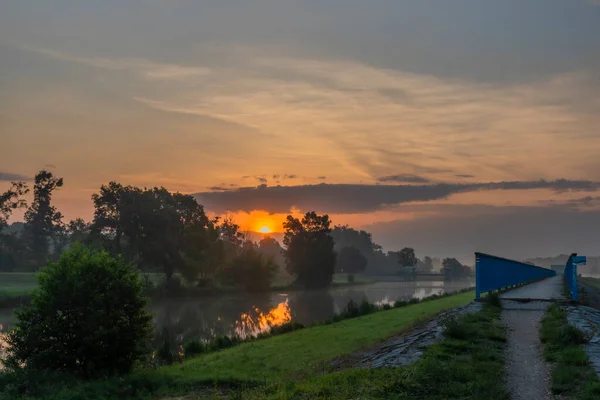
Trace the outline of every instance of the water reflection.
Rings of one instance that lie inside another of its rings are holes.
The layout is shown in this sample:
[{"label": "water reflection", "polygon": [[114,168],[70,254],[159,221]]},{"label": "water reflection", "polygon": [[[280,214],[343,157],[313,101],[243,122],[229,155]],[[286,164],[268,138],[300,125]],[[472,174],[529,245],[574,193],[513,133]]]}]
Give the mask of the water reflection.
[{"label": "water reflection", "polygon": [[273,327],[282,325],[291,321],[292,320],[288,298],[273,308],[267,313],[263,313],[260,309],[255,307],[252,313],[245,313],[241,315],[239,320],[235,322],[234,334],[243,339],[249,336],[255,336],[261,333],[269,331]]},{"label": "water reflection", "polygon": [[[473,285],[472,281],[447,282],[441,281],[385,281],[362,286],[315,291],[281,293],[271,293],[256,295],[223,296],[197,299],[163,299],[153,301],[149,306],[150,311],[154,313],[154,322],[157,334],[155,345],[161,342],[166,327],[171,339],[180,344],[192,339],[210,340],[219,335],[237,335],[243,338],[269,330],[271,326],[276,326],[292,321],[307,325],[327,320],[344,309],[350,299],[359,304],[364,300],[382,305],[392,304],[397,300],[406,300],[454,291]],[[14,318],[9,310],[0,310],[0,331],[10,328]],[[0,339],[0,345],[5,343]]]}]

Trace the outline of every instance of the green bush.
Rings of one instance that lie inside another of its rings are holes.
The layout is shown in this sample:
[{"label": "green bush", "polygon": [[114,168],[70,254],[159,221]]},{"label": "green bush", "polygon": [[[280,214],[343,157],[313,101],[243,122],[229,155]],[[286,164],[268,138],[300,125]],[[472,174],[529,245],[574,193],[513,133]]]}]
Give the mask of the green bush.
[{"label": "green bush", "polygon": [[487,298],[487,303],[491,305],[492,306],[500,308],[501,306],[501,300],[498,292],[489,292]]},{"label": "green bush", "polygon": [[135,363],[147,354],[149,341],[153,331],[152,318],[145,310],[147,299],[143,296],[144,284],[137,270],[121,258],[114,258],[106,252],[95,251],[77,245],[62,254],[60,260],[42,269],[38,274],[39,287],[32,295],[31,304],[16,311],[17,321],[15,328],[7,334],[9,347],[7,366],[14,370],[24,367],[29,370],[65,371],[88,377],[129,372]]},{"label": "green bush", "polygon": [[184,351],[185,357],[192,357],[206,352],[206,347],[204,343],[200,340],[196,339],[188,341],[184,344]]}]

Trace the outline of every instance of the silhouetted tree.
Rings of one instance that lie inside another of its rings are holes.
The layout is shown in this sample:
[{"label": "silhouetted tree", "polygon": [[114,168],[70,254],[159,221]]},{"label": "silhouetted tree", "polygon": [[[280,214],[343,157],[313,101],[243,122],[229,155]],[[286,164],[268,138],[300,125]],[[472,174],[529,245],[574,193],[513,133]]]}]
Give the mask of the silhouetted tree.
[{"label": "silhouetted tree", "polygon": [[427,256],[425,256],[423,260],[419,261],[418,265],[418,269],[420,272],[429,273],[433,271],[433,261],[431,257]]},{"label": "silhouetted tree", "polygon": [[283,268],[285,265],[284,251],[279,242],[275,239],[267,235],[266,235],[260,240],[259,244],[258,251],[265,256],[271,258],[278,266]]},{"label": "silhouetted tree", "polygon": [[0,194],[0,271],[13,271],[23,262],[26,253],[26,249],[20,233],[9,231],[7,222],[14,210],[26,207],[26,201],[21,197],[28,193],[27,185],[23,182],[12,182],[11,187],[5,192]]},{"label": "silhouetted tree", "polygon": [[224,275],[230,280],[230,283],[243,290],[250,292],[258,292],[265,291],[269,289],[275,273],[278,267],[271,258],[263,256],[252,242],[245,242],[243,246],[232,258],[227,264],[224,271]]},{"label": "silhouetted tree", "polygon": [[398,254],[398,261],[402,267],[416,266],[416,265],[418,261],[416,257],[415,252],[413,248],[410,248],[406,247],[408,248],[403,248]]},{"label": "silhouetted tree", "polygon": [[51,172],[42,170],[35,176],[33,189],[34,197],[33,201],[25,214],[25,231],[35,268],[41,267],[44,263],[49,253],[49,245],[53,235],[62,227],[62,215],[51,203],[52,195],[55,190],[63,186],[63,179],[55,177]]},{"label": "silhouetted tree", "polygon": [[352,274],[364,272],[367,266],[367,260],[365,256],[361,253],[359,249],[353,246],[346,246],[341,249],[338,253],[337,257],[336,270],[338,272],[343,272]]},{"label": "silhouetted tree", "polygon": [[334,241],[331,233],[329,215],[318,215],[314,212],[309,212],[300,220],[289,215],[283,225],[285,232],[283,241],[286,248],[285,252],[287,271],[296,276],[297,282],[305,288],[318,288],[330,285],[333,277],[336,260],[336,254],[334,250]]},{"label": "silhouetted tree", "polygon": [[71,220],[67,225],[67,231],[71,243],[84,243],[88,241],[91,229],[91,224],[87,223],[81,218],[76,218],[75,220]]},{"label": "silhouetted tree", "polygon": [[373,242],[371,233],[361,230],[360,231],[352,228],[347,225],[336,225],[333,229],[331,234],[335,242],[335,250],[339,253],[342,248],[351,246],[357,248],[367,259],[368,265],[376,264],[379,252],[380,254],[383,247]]},{"label": "silhouetted tree", "polygon": [[10,188],[5,192],[0,195],[0,233],[7,226],[7,222],[13,211],[17,209],[26,207],[25,200],[21,198],[30,191],[25,183],[26,182],[12,182]]},{"label": "silhouetted tree", "polygon": [[94,206],[94,217],[91,229],[91,234],[97,239],[102,241],[106,238],[113,245],[109,247],[113,252],[121,254],[122,223],[120,214],[123,207],[123,195],[134,190],[132,187],[125,187],[118,183],[112,181],[107,185],[102,185],[99,192],[92,195],[92,199]]},{"label": "silhouetted tree", "polygon": [[446,278],[452,278],[463,277],[467,276],[471,273],[471,269],[467,266],[465,266],[461,263],[455,258],[445,258],[442,263],[443,267],[442,268],[442,272]]}]

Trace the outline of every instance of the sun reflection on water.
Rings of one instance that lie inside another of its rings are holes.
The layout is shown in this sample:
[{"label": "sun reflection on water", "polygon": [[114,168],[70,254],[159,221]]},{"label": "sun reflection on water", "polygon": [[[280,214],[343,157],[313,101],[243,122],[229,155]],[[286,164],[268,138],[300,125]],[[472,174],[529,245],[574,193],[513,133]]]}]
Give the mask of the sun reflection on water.
[{"label": "sun reflection on water", "polygon": [[249,336],[255,336],[260,333],[267,332],[274,326],[279,326],[291,321],[291,312],[288,302],[288,298],[286,300],[280,303],[266,314],[262,312],[257,308],[254,309],[254,312],[242,314],[239,320],[235,322],[234,333],[238,336],[243,339]]}]

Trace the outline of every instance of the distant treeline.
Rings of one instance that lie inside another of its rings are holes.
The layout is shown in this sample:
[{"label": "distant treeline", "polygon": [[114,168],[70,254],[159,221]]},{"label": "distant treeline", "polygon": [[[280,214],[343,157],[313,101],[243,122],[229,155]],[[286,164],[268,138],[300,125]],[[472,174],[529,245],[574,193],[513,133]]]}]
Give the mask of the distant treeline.
[{"label": "distant treeline", "polygon": [[[94,216],[90,223],[80,218],[65,222],[62,214],[52,203],[52,195],[63,186],[64,180],[47,171],[40,171],[35,177],[32,189],[24,182],[13,182],[11,188],[0,196],[0,272],[36,271],[49,261],[57,260],[64,250],[77,243],[123,257],[143,272],[159,272],[164,274],[164,289],[175,290],[180,287],[233,286],[246,291],[264,291],[270,287],[277,272],[290,274],[296,285],[307,288],[328,286],[331,282],[334,272],[359,273],[365,272],[413,275],[420,272],[440,271],[450,278],[469,275],[472,271],[452,257],[443,260],[426,257],[417,259],[414,249],[406,247],[398,251],[384,252],[381,246],[373,242],[371,234],[345,225],[332,227],[328,216],[309,212],[299,219],[289,215],[283,225],[284,235],[282,244],[267,235],[255,242],[230,218],[209,218],[202,207],[193,196],[168,191],[165,187],[141,188],[111,182],[100,187],[98,192],[93,194]],[[25,221],[7,224],[12,212],[18,209],[25,209]],[[23,197],[33,190],[33,201],[28,205]]]}]

